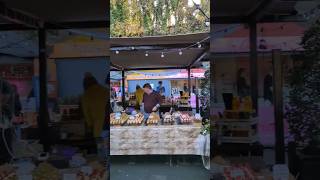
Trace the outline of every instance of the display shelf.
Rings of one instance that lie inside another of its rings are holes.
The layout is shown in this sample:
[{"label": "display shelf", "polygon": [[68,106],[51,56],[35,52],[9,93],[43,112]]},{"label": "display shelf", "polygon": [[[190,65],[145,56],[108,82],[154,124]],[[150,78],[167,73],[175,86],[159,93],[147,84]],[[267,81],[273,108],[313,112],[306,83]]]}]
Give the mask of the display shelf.
[{"label": "display shelf", "polygon": [[221,142],[219,143],[246,143],[251,144],[257,142],[259,139],[257,135],[253,135],[255,136],[245,137],[236,137],[224,136],[220,137],[219,141]]},{"label": "display shelf", "polygon": [[252,118],[248,119],[221,119],[217,121],[216,120],[217,125],[228,125],[237,126],[241,126],[246,125],[244,126],[251,125],[249,126],[254,125],[258,123],[258,118]]},{"label": "display shelf", "polygon": [[[258,135],[258,133],[257,126],[259,118],[250,118],[248,119],[221,119],[216,121],[216,122],[218,129],[218,144],[229,143],[246,143],[251,144],[256,142],[259,140]],[[224,135],[226,134],[225,132],[229,132],[227,134],[231,134],[228,136]]]}]

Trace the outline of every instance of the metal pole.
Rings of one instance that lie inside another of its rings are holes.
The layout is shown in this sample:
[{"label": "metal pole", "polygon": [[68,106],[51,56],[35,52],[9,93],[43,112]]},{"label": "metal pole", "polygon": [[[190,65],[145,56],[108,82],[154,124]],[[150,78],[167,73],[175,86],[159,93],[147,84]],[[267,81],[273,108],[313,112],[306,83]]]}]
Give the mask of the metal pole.
[{"label": "metal pole", "polygon": [[126,108],[125,105],[125,71],[122,71],[122,91],[121,89],[122,93],[122,103],[124,110]]},{"label": "metal pole", "polygon": [[48,125],[49,119],[48,110],[48,106],[47,85],[47,67],[46,46],[46,31],[43,27],[38,30],[39,51],[39,90],[40,103],[38,124],[39,126],[40,135],[43,146],[45,152],[49,151],[50,147],[50,145],[48,135]]},{"label": "metal pole", "polygon": [[[105,140],[107,145],[106,150],[107,150],[106,159],[107,164],[106,164],[108,172],[110,169],[110,163],[109,165],[110,159],[110,118],[109,114],[111,113],[110,108],[111,110],[110,97],[110,91],[112,87],[110,85],[110,57],[107,57],[107,77],[106,81],[107,91],[107,97],[106,102],[107,100],[106,111],[106,131],[108,132],[107,139]],[[110,180],[110,176],[108,176],[108,179]]]},{"label": "metal pole", "polygon": [[257,45],[257,25],[255,21],[251,22],[250,21],[249,27],[250,25],[250,74],[251,90],[251,94],[253,106],[253,109],[256,110],[256,115],[258,115],[258,82],[257,84],[258,78],[258,69],[257,62],[258,58]]},{"label": "metal pole", "polygon": [[199,113],[199,100],[198,87],[197,78],[195,78],[195,92],[194,92],[196,96],[196,113]]},{"label": "metal pole", "polygon": [[280,55],[281,50],[273,50],[272,54],[273,66],[273,89],[274,94],[273,96],[274,100],[274,104],[275,126],[275,142],[276,158],[275,156],[276,163],[280,164],[284,164],[285,162],[285,150],[284,135],[283,114],[283,86],[282,67],[282,63]]},{"label": "metal pole", "polygon": [[188,86],[189,96],[191,96],[191,71],[190,67],[187,69],[188,73]]},{"label": "metal pole", "polygon": [[217,142],[217,141],[213,139],[217,136],[214,135],[214,132],[211,132],[211,130],[216,128],[214,124],[212,123],[214,118],[214,88],[215,90],[214,83],[215,79],[214,74],[214,67],[215,69],[212,53],[210,55],[210,82],[209,80],[210,86],[210,105],[210,112],[209,116],[210,124],[210,154],[212,155],[214,154],[214,150],[218,148],[214,148]]}]

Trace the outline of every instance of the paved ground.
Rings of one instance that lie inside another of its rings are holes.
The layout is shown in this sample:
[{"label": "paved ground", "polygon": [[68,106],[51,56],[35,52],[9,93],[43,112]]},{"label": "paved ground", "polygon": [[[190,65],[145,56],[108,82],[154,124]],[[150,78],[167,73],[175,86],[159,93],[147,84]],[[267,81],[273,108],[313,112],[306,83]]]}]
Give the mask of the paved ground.
[{"label": "paved ground", "polygon": [[204,168],[201,161],[200,157],[194,157],[188,158],[187,162],[181,162],[184,160],[179,160],[179,162],[173,162],[170,165],[170,159],[164,156],[152,157],[141,156],[135,158],[131,158],[127,156],[122,158],[111,158],[110,176],[112,180],[123,180],[127,179],[134,180],[208,180],[210,175],[209,171]]}]

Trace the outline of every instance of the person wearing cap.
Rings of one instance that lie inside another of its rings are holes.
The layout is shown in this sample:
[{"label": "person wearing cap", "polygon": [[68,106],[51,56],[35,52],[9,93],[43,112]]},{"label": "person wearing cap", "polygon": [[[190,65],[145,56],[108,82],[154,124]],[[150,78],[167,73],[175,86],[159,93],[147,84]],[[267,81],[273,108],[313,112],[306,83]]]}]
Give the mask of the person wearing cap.
[{"label": "person wearing cap", "polygon": [[149,83],[145,83],[147,84],[144,84],[143,89],[144,91],[141,110],[143,110],[144,114],[145,114],[145,118],[148,118],[150,114],[150,113],[154,112],[158,112],[160,106],[161,100],[162,99],[160,94],[153,90],[150,84]]}]

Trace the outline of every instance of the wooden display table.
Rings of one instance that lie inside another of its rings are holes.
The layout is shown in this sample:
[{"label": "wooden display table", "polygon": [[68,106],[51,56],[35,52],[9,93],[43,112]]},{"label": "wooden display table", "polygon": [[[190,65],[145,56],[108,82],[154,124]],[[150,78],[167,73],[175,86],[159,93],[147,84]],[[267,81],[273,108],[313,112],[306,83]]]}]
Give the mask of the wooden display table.
[{"label": "wooden display table", "polygon": [[[110,155],[203,155],[205,152],[208,157],[209,156],[210,148],[210,139],[208,135],[206,138],[200,134],[201,126],[191,125],[170,125],[166,126],[146,126],[132,127],[128,126],[118,127],[111,127],[110,134]],[[204,147],[206,147],[206,151],[204,151]]]}]

